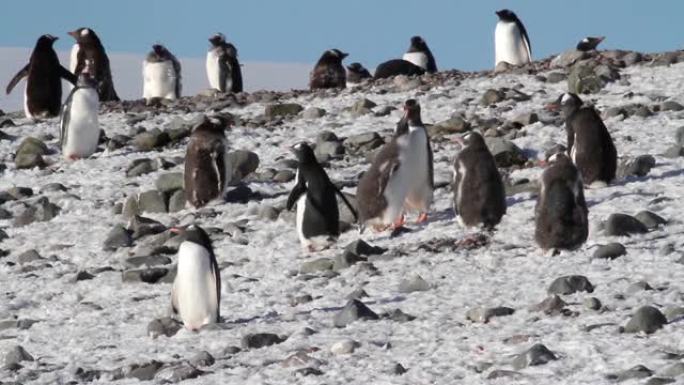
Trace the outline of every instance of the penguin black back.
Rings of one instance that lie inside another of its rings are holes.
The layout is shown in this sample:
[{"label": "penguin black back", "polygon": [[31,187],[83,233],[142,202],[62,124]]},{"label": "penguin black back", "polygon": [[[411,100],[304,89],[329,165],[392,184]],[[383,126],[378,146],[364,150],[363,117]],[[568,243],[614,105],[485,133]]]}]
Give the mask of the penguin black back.
[{"label": "penguin black back", "polygon": [[90,72],[96,82],[96,87],[100,101],[118,101],[119,98],[114,88],[111,72],[109,60],[104,47],[96,33],[91,28],[81,28],[67,33],[74,38],[79,46],[77,57],[77,62],[74,73],[77,76],[82,73],[88,60],[92,65]]},{"label": "penguin black back", "polygon": [[413,36],[410,41],[410,45],[407,52],[410,53],[415,52],[419,52],[424,53],[427,57],[427,66],[426,71],[429,73],[433,73],[437,72],[436,62],[432,53],[424,39],[420,36]]},{"label": "penguin black back", "polygon": [[365,79],[371,78],[372,76],[366,68],[360,63],[355,62],[347,66],[347,83],[358,83]]},{"label": "penguin black back", "polygon": [[392,77],[399,75],[405,75],[409,76],[422,75],[426,72],[422,68],[406,60],[400,59],[393,59],[380,64],[377,68],[374,75],[374,79],[380,79]]},{"label": "penguin black back", "polygon": [[496,12],[499,19],[505,22],[511,22],[515,23],[524,39],[527,43],[531,57],[532,53],[532,49],[530,40],[525,27],[523,23],[513,11],[507,9],[503,9]]},{"label": "penguin black back", "polygon": [[324,52],[318,61],[310,75],[310,89],[342,88],[346,88],[346,72],[341,61],[349,55],[337,49],[332,49]]}]

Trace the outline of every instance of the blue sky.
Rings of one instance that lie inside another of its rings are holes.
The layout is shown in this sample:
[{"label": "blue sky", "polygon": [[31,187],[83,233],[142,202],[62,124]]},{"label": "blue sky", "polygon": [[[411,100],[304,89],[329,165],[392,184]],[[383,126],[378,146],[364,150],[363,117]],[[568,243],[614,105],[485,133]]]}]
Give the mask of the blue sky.
[{"label": "blue sky", "polygon": [[67,50],[73,42],[66,32],[80,26],[91,26],[97,31],[110,52],[146,53],[152,43],[162,42],[179,57],[201,57],[206,52],[208,35],[221,30],[237,45],[242,60],[310,63],[315,61],[323,50],[336,47],[351,54],[347,62],[360,61],[372,70],[379,62],[400,56],[407,47],[410,36],[420,34],[426,39],[436,57],[439,67],[472,70],[490,68],[493,60],[493,30],[497,19],[494,10],[510,7],[524,22],[530,35],[534,58],[541,58],[574,46],[579,39],[587,35],[606,35],[603,48],[621,48],[645,51],[675,50],[682,47],[681,16],[684,12],[684,3],[680,0],[652,1],[614,1],[584,0],[560,1],[353,0],[336,1],[316,0],[246,0],[238,1],[118,0],[81,0],[59,1],[4,0],[0,47],[31,47],[40,34],[49,33],[62,37],[57,43],[57,49]]}]

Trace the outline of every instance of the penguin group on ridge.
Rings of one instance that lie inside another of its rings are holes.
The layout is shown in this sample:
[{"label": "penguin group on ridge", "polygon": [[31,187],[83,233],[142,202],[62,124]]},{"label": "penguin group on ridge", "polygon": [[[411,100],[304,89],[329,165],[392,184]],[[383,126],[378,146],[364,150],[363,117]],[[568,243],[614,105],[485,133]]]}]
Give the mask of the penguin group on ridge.
[{"label": "penguin group on ridge", "polygon": [[[369,225],[375,231],[397,231],[405,227],[407,214],[416,213],[416,223],[428,224],[434,191],[433,156],[430,138],[421,116],[421,107],[416,99],[407,99],[403,106],[404,114],[397,124],[392,139],[380,149],[358,182],[356,194],[357,205],[353,205],[330,179],[309,145],[303,141],[292,148],[298,162],[295,184],[287,199],[287,210],[296,207],[296,232],[303,249],[313,252],[332,246],[340,234],[338,198],[348,207],[362,229]],[[11,79],[6,90],[8,94],[22,79],[27,78],[24,104],[26,117],[35,121],[60,115],[60,144],[65,160],[85,159],[95,153],[99,137],[98,111],[100,102],[120,100],[115,90],[109,60],[100,39],[91,28],[80,28],[68,33],[75,39],[69,71],[61,65],[52,46],[57,37],[45,34],[39,38],[28,63]],[[572,250],[581,246],[588,238],[588,210],[584,195],[585,185],[608,184],[615,178],[617,153],[609,132],[595,109],[585,105],[577,95],[564,92],[548,109],[561,110],[566,123],[567,151],[551,155],[541,178],[541,187],[535,210],[535,240],[543,251]],[[452,187],[454,212],[463,226],[493,231],[505,216],[507,208],[504,185],[493,156],[480,132],[472,132],[457,139],[463,147],[454,158]],[[221,278],[216,256],[208,233],[197,225],[171,229],[182,238],[178,254],[178,270],[171,296],[172,307],[188,330],[197,330],[207,324],[220,322]],[[188,205],[197,210],[221,198],[227,185],[227,140],[225,132],[233,122],[222,116],[206,117],[192,129],[185,156],[184,188]],[[411,76],[437,72],[436,60],[422,36],[412,36],[408,50],[401,57],[381,63],[372,74],[357,61],[345,67],[342,62],[350,55],[338,49],[325,50],[310,74],[309,86],[311,90],[352,87],[364,81],[403,75]],[[182,94],[181,62],[163,45],[155,43],[143,62],[143,97],[148,103],[156,99],[179,99]],[[211,87],[221,92],[243,92],[242,73],[235,46],[218,33],[209,38],[210,46],[206,58],[207,79]],[[511,10],[496,11],[499,19],[495,28],[495,64],[524,65],[532,61],[530,38],[522,22]],[[576,46],[578,50],[594,50],[604,37],[587,37]],[[62,105],[61,78],[74,86]]]}]

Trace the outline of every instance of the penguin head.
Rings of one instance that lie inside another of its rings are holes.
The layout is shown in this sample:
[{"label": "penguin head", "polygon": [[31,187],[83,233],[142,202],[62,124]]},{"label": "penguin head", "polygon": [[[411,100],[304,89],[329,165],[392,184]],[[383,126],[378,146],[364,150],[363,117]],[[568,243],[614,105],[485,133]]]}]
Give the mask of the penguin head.
[{"label": "penguin head", "polygon": [[475,131],[471,131],[462,137],[463,141],[466,146],[470,148],[477,149],[486,148],[486,144],[484,138],[479,132]]},{"label": "penguin head", "polygon": [[557,165],[565,165],[572,164],[572,161],[565,152],[557,152],[549,157],[547,163],[549,168],[550,167]]},{"label": "penguin head", "polygon": [[57,39],[58,41],[58,37],[49,34],[45,34],[45,35],[40,36],[36,44],[36,47],[52,47],[52,46]]},{"label": "penguin head", "polygon": [[554,111],[560,109],[563,113],[566,118],[578,110],[583,104],[583,102],[576,94],[568,92],[561,95],[559,97],[556,101],[550,104],[545,107],[549,110]]},{"label": "penguin head", "polygon": [[496,13],[500,20],[506,22],[514,22],[518,19],[517,16],[514,12],[507,9],[503,9],[496,12]]},{"label": "penguin head", "polygon": [[225,36],[221,33],[216,33],[208,39],[212,46],[214,47],[218,47],[222,46],[225,42]]},{"label": "penguin head", "polygon": [[193,128],[192,133],[201,132],[217,134],[225,136],[224,130],[230,125],[231,121],[229,117],[217,114],[210,117],[206,116],[203,117],[201,122]]},{"label": "penguin head", "polygon": [[404,107],[404,118],[409,125],[418,126],[422,125],[421,116],[421,109],[419,103],[414,99],[410,99],[405,102]]},{"label": "penguin head", "polygon": [[300,165],[301,164],[317,163],[317,161],[313,150],[307,142],[300,142],[291,147],[291,151],[295,154]]},{"label": "penguin head", "polygon": [[91,28],[83,27],[67,33],[75,39],[77,43],[85,43],[99,41],[99,39],[95,33]]},{"label": "penguin head", "polygon": [[425,52],[429,50],[425,41],[422,37],[418,36],[413,36],[410,40],[410,46],[409,51],[421,52]]},{"label": "penguin head", "polygon": [[200,245],[204,247],[208,250],[213,250],[211,240],[205,230],[197,225],[193,224],[185,227],[174,227],[170,229],[171,232],[183,238],[183,242],[191,242]]},{"label": "penguin head", "polygon": [[323,62],[328,63],[341,63],[343,59],[347,57],[348,53],[343,52],[338,49],[332,49],[325,51],[319,60],[319,63]]},{"label": "penguin head", "polygon": [[361,63],[355,62],[347,66],[347,68],[350,72],[357,73],[363,73],[364,71],[368,71],[363,66]]}]

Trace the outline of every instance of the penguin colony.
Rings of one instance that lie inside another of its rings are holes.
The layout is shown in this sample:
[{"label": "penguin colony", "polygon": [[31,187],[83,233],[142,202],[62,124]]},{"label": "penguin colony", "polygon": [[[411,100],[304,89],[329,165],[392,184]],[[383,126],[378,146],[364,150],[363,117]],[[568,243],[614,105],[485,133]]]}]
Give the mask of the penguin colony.
[{"label": "penguin colony", "polygon": [[[358,182],[356,194],[357,205],[353,205],[328,176],[308,143],[298,143],[291,148],[298,161],[296,182],[287,200],[287,210],[296,208],[296,233],[306,251],[315,252],[331,246],[340,234],[338,200],[348,207],[362,230],[367,226],[378,232],[389,230],[395,234],[405,228],[407,214],[415,215],[415,223],[424,226],[428,223],[433,196],[433,155],[429,136],[421,117],[421,107],[415,99],[409,99],[403,104],[404,115],[397,124],[393,137],[378,152]],[[118,100],[107,55],[99,38],[91,28],[80,28],[68,33],[75,39],[69,71],[61,65],[52,46],[57,37],[45,34],[38,39],[28,64],[12,78],[6,89],[8,94],[25,77],[25,116],[33,121],[60,115],[60,142],[64,159],[69,160],[88,158],[96,152],[99,135],[98,112],[100,102]],[[584,195],[585,185],[607,185],[615,178],[617,153],[609,132],[595,109],[584,105],[577,95],[565,92],[546,108],[561,110],[566,121],[567,151],[552,154],[543,173],[535,213],[535,240],[543,251],[573,250],[581,246],[588,237],[588,210]],[[171,295],[171,307],[187,329],[195,331],[208,324],[220,322],[221,281],[220,270],[210,237],[199,225],[191,225],[172,229],[182,240],[177,254],[178,270]],[[462,226],[493,232],[506,213],[505,189],[494,159],[480,133],[472,132],[458,139],[463,149],[454,157],[452,187],[454,212]],[[186,152],[184,180],[187,206],[199,209],[221,198],[229,179],[226,153],[228,146],[225,132],[232,123],[222,116],[206,117],[193,128]],[[411,76],[437,72],[436,61],[425,39],[414,35],[404,56],[379,64],[373,75],[359,62],[343,67],[343,60],[349,55],[337,49],[328,49],[322,55],[310,73],[310,90],[352,87],[362,82],[400,75]],[[143,97],[149,104],[159,99],[178,99],[182,93],[181,63],[165,46],[156,43],[143,62]],[[243,92],[242,73],[235,46],[218,33],[209,38],[210,45],[206,59],[207,78],[210,86],[220,92]],[[499,20],[495,28],[495,64],[524,65],[531,61],[532,54],[529,36],[522,22],[511,10],[496,11]],[[594,50],[604,37],[587,37],[576,46],[578,50]],[[75,85],[63,105],[61,78]]]}]

